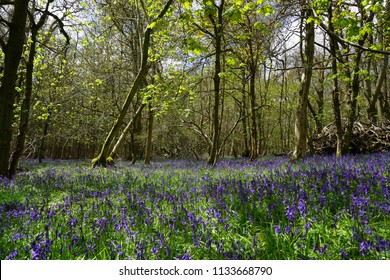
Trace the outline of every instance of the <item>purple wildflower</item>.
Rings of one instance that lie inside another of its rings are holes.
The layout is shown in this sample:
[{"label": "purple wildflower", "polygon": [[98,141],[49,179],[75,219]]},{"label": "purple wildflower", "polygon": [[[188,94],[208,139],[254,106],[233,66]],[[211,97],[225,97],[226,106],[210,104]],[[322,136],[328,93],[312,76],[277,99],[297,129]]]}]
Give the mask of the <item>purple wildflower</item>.
[{"label": "purple wildflower", "polygon": [[295,207],[291,206],[289,206],[287,207],[286,216],[290,222],[294,222],[293,221],[295,217],[296,212]]},{"label": "purple wildflower", "polygon": [[212,248],[211,247],[212,240],[209,238],[206,243],[206,248],[208,249]]},{"label": "purple wildflower", "polygon": [[372,247],[372,243],[371,241],[365,242],[367,241],[362,241],[360,244],[360,250],[363,256],[365,256],[369,251]]},{"label": "purple wildflower", "polygon": [[24,234],[20,233],[15,233],[17,234],[12,234],[12,237],[14,241],[16,241],[24,238]]},{"label": "purple wildflower", "polygon": [[346,260],[350,258],[349,257],[345,249],[342,249],[340,252],[340,256],[344,259]]},{"label": "purple wildflower", "polygon": [[311,224],[310,223],[306,223],[304,226],[305,232],[305,234],[307,234],[311,226]]},{"label": "purple wildflower", "polygon": [[77,218],[76,220],[73,216],[70,216],[69,224],[71,228],[73,228],[77,222]]},{"label": "purple wildflower", "polygon": [[169,257],[171,253],[171,251],[169,245],[166,245],[165,250],[166,257]]},{"label": "purple wildflower", "polygon": [[159,251],[158,247],[154,245],[151,249],[151,251],[153,255],[157,255]]},{"label": "purple wildflower", "polygon": [[18,250],[16,249],[12,251],[6,258],[6,260],[11,260],[15,259],[18,255]]},{"label": "purple wildflower", "polygon": [[326,244],[322,247],[318,248],[317,252],[322,255],[325,255],[327,250],[327,244]]},{"label": "purple wildflower", "polygon": [[306,210],[306,204],[304,200],[302,199],[300,199],[298,203],[298,211],[300,212],[301,216],[305,216]]},{"label": "purple wildflower", "polygon": [[282,231],[279,225],[278,225],[274,227],[275,232],[278,234],[282,234]]},{"label": "purple wildflower", "polygon": [[184,255],[176,259],[181,260],[190,260],[193,258],[187,253],[184,254]]}]

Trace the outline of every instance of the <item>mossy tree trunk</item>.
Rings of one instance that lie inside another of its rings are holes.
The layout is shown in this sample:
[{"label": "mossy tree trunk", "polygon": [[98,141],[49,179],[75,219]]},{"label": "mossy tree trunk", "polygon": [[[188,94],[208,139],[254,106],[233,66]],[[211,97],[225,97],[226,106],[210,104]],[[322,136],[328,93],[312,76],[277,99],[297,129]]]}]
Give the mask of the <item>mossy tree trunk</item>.
[{"label": "mossy tree trunk", "polygon": [[130,105],[136,94],[141,88],[149,68],[148,61],[148,57],[151,38],[152,33],[157,21],[162,19],[170,7],[174,0],[168,0],[168,1],[158,16],[149,24],[144,33],[144,36],[142,50],[142,56],[141,67],[134,81],[117,118],[114,123],[112,128],[108,134],[104,142],[100,153],[97,157],[92,160],[92,167],[100,166],[104,166],[109,165],[114,163],[111,157],[110,158],[112,144],[121,127]]}]

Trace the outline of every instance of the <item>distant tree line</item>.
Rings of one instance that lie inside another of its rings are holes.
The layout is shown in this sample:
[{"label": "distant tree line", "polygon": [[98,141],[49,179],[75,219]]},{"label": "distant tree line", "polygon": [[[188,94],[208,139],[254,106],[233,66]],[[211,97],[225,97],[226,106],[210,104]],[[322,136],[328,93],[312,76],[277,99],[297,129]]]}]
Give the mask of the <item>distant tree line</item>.
[{"label": "distant tree line", "polygon": [[112,164],[115,159],[140,160],[150,163],[153,158],[203,158],[212,166],[222,157],[249,157],[252,161],[265,154],[290,154],[293,161],[315,151],[313,142],[329,124],[333,124],[335,136],[330,138],[338,156],[350,153],[354,126],[358,122],[380,126],[390,121],[390,77],[389,73],[390,33],[390,1],[344,1],[184,0],[98,0],[74,1],[0,0],[0,175],[10,177],[16,174],[20,158],[93,159],[93,166]]}]

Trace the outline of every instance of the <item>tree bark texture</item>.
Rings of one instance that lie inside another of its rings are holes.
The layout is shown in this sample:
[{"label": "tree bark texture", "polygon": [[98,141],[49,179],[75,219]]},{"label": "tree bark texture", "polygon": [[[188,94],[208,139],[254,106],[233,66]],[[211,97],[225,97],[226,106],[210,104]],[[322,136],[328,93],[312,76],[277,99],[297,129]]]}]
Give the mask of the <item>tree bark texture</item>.
[{"label": "tree bark texture", "polygon": [[256,103],[255,85],[256,77],[256,66],[253,62],[250,68],[250,83],[249,94],[250,98],[251,122],[251,149],[250,158],[251,160],[255,160],[258,156],[258,143],[257,122],[257,117],[256,110],[257,112]]},{"label": "tree bark texture", "polygon": [[214,102],[212,118],[213,126],[212,140],[212,144],[209,157],[207,161],[208,165],[215,165],[217,161],[218,157],[218,153],[220,141],[220,127],[219,114],[220,92],[221,76],[220,78],[221,70],[222,41],[223,25],[223,20],[224,0],[221,0],[221,2],[217,9],[218,11],[218,18],[216,23],[212,15],[209,15],[210,20],[213,24],[214,28],[215,42],[215,54],[214,75],[213,79],[214,83]]},{"label": "tree bark texture", "polygon": [[[9,171],[10,176],[15,175],[19,160],[24,150],[26,136],[28,131],[30,109],[32,92],[33,88],[33,79],[34,61],[36,53],[36,48],[38,31],[44,24],[48,16],[47,12],[49,7],[49,2],[48,2],[44,13],[36,25],[33,21],[32,23],[31,34],[31,42],[29,54],[27,63],[26,72],[26,84],[25,95],[21,107],[19,130],[16,140],[15,150],[13,152],[11,156],[11,161]],[[31,16],[31,21],[35,20]]]},{"label": "tree bark texture", "polygon": [[9,177],[9,165],[12,136],[13,110],[13,106],[16,94],[15,89],[17,77],[17,72],[22,54],[25,41],[25,34],[28,6],[29,0],[15,0],[14,5],[14,12],[10,26],[8,42],[5,49],[4,70],[0,90],[0,176],[4,176]]},{"label": "tree bark texture", "polygon": [[301,88],[299,92],[299,101],[296,113],[295,128],[295,145],[292,157],[292,160],[296,160],[302,158],[306,156],[307,144],[307,130],[308,128],[307,117],[308,97],[310,89],[311,82],[314,53],[314,38],[315,34],[314,23],[313,21],[308,21],[313,15],[312,9],[308,8],[304,10],[305,34],[305,40],[304,63],[304,72],[301,78]]},{"label": "tree bark texture", "polygon": [[148,122],[148,132],[146,145],[145,152],[145,164],[150,164],[151,159],[152,145],[153,124],[154,120],[154,114],[153,109],[151,105],[151,103],[149,103]]}]

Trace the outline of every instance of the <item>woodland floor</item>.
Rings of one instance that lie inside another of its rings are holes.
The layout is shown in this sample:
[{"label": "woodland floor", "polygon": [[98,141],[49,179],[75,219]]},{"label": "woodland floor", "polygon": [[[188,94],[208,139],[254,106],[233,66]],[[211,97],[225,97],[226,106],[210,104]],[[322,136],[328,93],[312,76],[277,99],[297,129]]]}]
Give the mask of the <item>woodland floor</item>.
[{"label": "woodland floor", "polygon": [[361,154],[337,158],[333,155],[310,157],[299,162],[290,163],[288,157],[268,157],[252,162],[246,159],[223,159],[213,168],[207,166],[205,161],[185,160],[157,161],[148,166],[138,163],[119,162],[114,168],[91,168],[87,161],[45,161],[42,165],[30,159],[22,162],[22,171],[12,180],[0,179],[0,259],[7,259],[355,259],[390,259],[390,153]]}]

